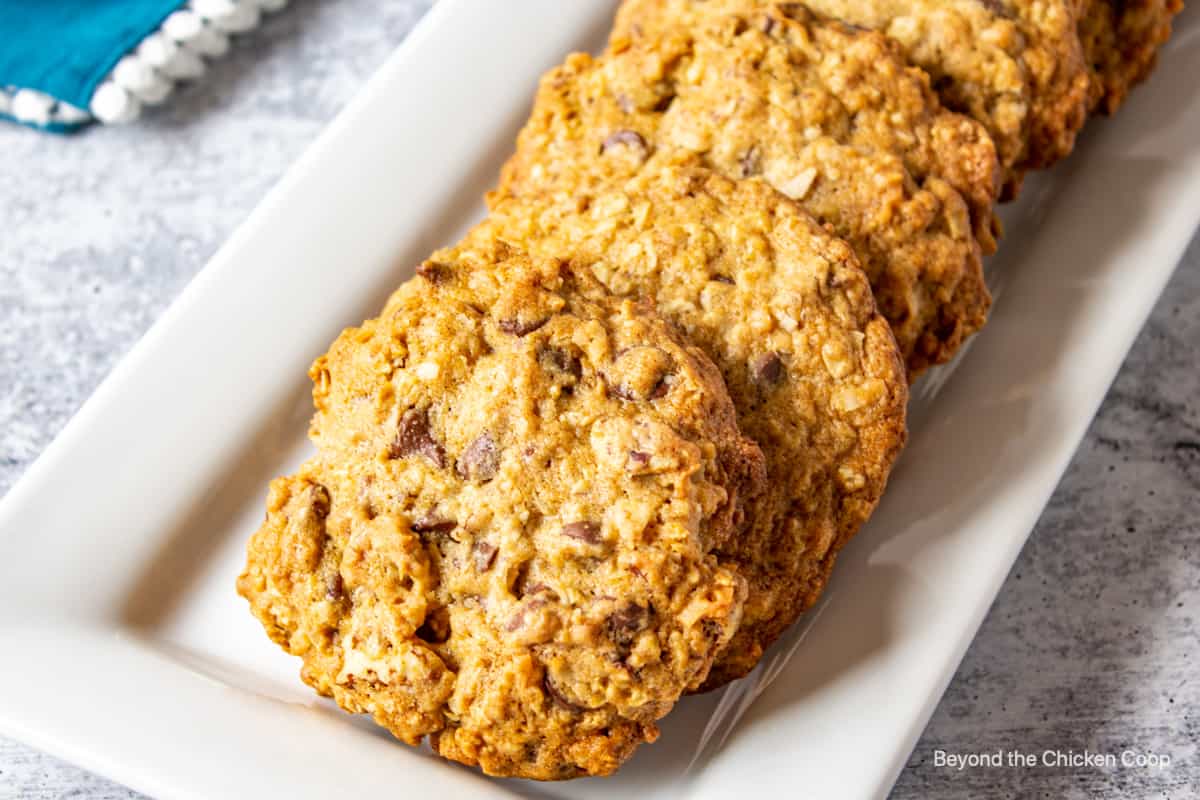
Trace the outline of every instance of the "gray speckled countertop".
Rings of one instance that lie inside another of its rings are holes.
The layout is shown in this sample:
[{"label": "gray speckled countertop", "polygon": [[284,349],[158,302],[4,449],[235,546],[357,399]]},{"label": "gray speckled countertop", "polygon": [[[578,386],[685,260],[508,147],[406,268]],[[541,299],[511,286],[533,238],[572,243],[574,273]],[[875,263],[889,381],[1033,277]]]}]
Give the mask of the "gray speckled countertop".
[{"label": "gray speckled countertop", "polygon": [[[894,798],[1184,798],[1200,796],[1200,552],[1200,245],[1193,244],[1127,362],[896,786]],[[8,488],[317,133],[404,36],[429,3],[299,0],[212,67],[209,76],[136,125],[61,139],[0,124],[0,491]],[[14,742],[0,739],[0,800],[72,797],[135,798],[126,789]],[[1016,751],[1039,754],[1045,751],[1169,753],[1169,768],[955,768],[939,765],[937,753]]]}]

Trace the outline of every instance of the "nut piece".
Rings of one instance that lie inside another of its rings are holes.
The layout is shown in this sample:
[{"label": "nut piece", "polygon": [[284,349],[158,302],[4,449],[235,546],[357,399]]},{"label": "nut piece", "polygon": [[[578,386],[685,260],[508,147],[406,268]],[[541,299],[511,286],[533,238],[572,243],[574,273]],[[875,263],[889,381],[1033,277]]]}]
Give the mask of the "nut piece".
[{"label": "nut piece", "polygon": [[670,390],[670,372],[673,366],[669,355],[656,347],[641,346],[628,349],[619,355],[610,370],[609,385],[613,395],[627,401],[651,400],[663,398]]}]

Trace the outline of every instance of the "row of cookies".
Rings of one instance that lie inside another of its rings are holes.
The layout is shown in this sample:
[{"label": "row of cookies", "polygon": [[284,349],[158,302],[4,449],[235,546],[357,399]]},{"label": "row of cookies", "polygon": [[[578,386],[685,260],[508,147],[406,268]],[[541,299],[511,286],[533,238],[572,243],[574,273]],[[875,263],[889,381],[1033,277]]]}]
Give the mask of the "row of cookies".
[{"label": "row of cookies", "polygon": [[908,382],[951,356],[985,322],[989,301],[980,260],[997,247],[996,201],[1017,191],[1023,173],[1066,155],[1088,108],[1112,109],[1149,67],[1175,9],[1171,0],[993,0],[774,3],[767,0],[625,0],[603,56],[574,55],[542,80],[531,116],[489,202],[490,217],[456,246],[436,253],[395,293],[380,316],[346,332],[313,367],[316,455],[296,474],[276,481],[238,587],[274,641],[303,660],[303,680],[350,711],[368,713],[400,738],[493,774],[548,779],[607,774],[658,732],[655,723],[684,693],[712,688],[746,674],[775,639],[821,594],[839,550],[873,512],[904,439]]},{"label": "row of cookies", "polygon": [[[886,35],[906,61],[926,72],[944,105],[981,122],[996,145],[1005,196],[1014,198],[1026,171],[1050,166],[1070,154],[1088,114],[1098,110],[1113,114],[1132,87],[1153,69],[1159,48],[1170,35],[1172,18],[1183,8],[1180,0],[873,0],[809,0],[804,3],[776,3],[776,7],[817,14]],[[636,0],[624,3],[617,18],[613,45],[724,13],[771,5],[767,0]]]},{"label": "row of cookies", "polygon": [[368,713],[398,737],[494,774],[546,779],[609,774],[642,743],[657,738],[656,722],[684,695],[742,676],[823,586],[837,551],[871,513],[903,441],[907,380],[896,346],[852,251],[789,200],[759,181],[733,182],[692,163],[665,160],[629,184],[595,196],[587,216],[541,217],[538,208],[510,209],[474,230],[463,243],[435,254],[394,294],[379,317],[344,333],[311,370],[316,411],[310,434],[318,453],[296,474],[276,481],[237,586],[273,640],[303,660],[302,679],[349,711]]}]

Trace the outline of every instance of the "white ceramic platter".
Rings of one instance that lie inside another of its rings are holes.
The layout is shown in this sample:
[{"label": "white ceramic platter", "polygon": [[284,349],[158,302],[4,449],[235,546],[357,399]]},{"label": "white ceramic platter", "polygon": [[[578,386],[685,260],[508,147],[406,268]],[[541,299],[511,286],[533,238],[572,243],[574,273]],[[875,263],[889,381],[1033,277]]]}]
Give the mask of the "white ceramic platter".
[{"label": "white ceramic platter", "polygon": [[453,238],[483,212],[480,203],[525,116],[539,74],[572,50],[598,47],[610,23],[612,0],[442,0],[117,369],[0,505],[0,730],[159,798],[500,797],[719,797],[757,789],[822,799],[886,795],[1200,219],[1200,15],[1187,12],[1156,76],[1115,120],[1096,123],[1068,163],[1031,181],[1020,203],[1005,210],[1009,234],[989,267],[998,295],[993,320],[952,374],[942,370],[916,387],[910,443],[878,514],[844,553],[827,598],[751,677],[717,695],[688,699],[667,719],[660,743],[643,748],[617,777],[551,785],[493,780],[410,749],[312,696],[297,678],[298,663],[270,644],[233,590],[246,539],[261,518],[266,482],[303,459],[309,402],[306,368],[341,329],[370,315],[425,254]]}]

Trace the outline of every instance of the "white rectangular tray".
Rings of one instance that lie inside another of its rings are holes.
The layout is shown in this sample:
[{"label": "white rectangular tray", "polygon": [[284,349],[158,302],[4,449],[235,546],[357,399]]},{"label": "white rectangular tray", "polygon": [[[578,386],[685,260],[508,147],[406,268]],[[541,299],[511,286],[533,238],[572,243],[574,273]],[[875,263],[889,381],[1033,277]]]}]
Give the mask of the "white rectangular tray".
[{"label": "white rectangular tray", "polygon": [[595,49],[610,24],[612,0],[442,0],[374,79],[318,140],[105,383],[0,505],[0,730],[159,798],[496,797],[715,797],[755,788],[822,798],[883,796],[894,780],[1200,219],[1199,15],[1187,13],[1158,73],[1116,120],[1096,123],[1068,164],[1031,180],[1021,202],[1005,211],[1009,234],[989,268],[999,292],[993,319],[952,376],[944,370],[917,385],[910,443],[878,514],[845,552],[825,601],[773,651],[757,674],[720,694],[687,699],[667,718],[661,742],[644,748],[616,777],[553,785],[493,780],[410,749],[313,697],[297,678],[298,663],[270,644],[233,590],[246,539],[261,518],[266,482],[303,459],[309,402],[306,368],[342,328],[370,315],[425,254],[452,239],[483,212],[478,197],[492,182],[525,116],[538,75],[572,49]]}]

